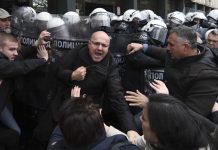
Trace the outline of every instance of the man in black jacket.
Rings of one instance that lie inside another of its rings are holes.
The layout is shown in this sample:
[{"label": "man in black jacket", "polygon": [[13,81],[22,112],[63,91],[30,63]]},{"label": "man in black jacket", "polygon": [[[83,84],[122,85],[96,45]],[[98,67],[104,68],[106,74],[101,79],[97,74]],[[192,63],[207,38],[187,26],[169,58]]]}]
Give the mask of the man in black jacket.
[{"label": "man in black jacket", "polygon": [[[20,130],[13,117],[7,107],[7,103],[8,105],[10,103],[10,99],[14,89],[15,82],[15,78],[28,73],[29,72],[46,63],[48,59],[48,54],[45,48],[40,46],[37,51],[37,56],[39,57],[35,59],[23,60],[16,60],[18,57],[19,43],[16,37],[15,37],[10,34],[1,32],[0,35],[0,82],[0,122],[1,138],[0,147],[3,147],[7,149],[16,149],[19,147],[18,146],[14,144],[18,144],[18,142],[13,142],[16,134],[11,134],[15,131],[18,134],[20,134]],[[10,133],[11,137],[9,135],[8,137],[9,132],[5,132],[10,129],[12,133]],[[8,138],[7,140],[4,138]]]},{"label": "man in black jacket", "polygon": [[70,51],[67,56],[63,58],[62,67],[58,73],[58,77],[65,83],[65,98],[70,97],[70,92],[72,87],[76,85],[80,86],[82,90],[80,94],[85,94],[93,99],[95,103],[100,105],[100,107],[103,107],[103,113],[109,106],[114,111],[119,120],[122,129],[129,137],[131,141],[137,134],[133,121],[133,117],[130,112],[127,104],[124,99],[124,93],[121,84],[117,66],[108,50],[110,42],[110,38],[104,31],[98,31],[93,33],[89,41],[88,45],[84,45],[76,48]]},{"label": "man in black jacket", "polygon": [[[147,46],[149,47],[145,50],[147,55],[148,54],[161,59],[161,60],[165,60],[165,74],[166,84],[169,90],[170,94],[176,97],[182,101],[193,110],[198,113],[206,117],[208,117],[211,113],[212,108],[216,99],[218,96],[218,69],[213,55],[211,51],[205,47],[199,46],[197,44],[197,36],[194,30],[184,26],[180,26],[175,28],[171,30],[169,36],[167,49],[160,48],[152,46]],[[142,49],[144,45],[133,43],[127,46],[130,53]]]}]

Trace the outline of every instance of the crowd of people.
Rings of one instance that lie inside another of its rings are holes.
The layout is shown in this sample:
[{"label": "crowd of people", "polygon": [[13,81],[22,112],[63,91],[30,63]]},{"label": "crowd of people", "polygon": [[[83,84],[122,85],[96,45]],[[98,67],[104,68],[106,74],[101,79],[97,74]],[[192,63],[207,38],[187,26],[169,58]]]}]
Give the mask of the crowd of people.
[{"label": "crowd of people", "polygon": [[[139,149],[146,150],[214,150],[218,149],[218,100],[218,10],[212,10],[206,15],[199,11],[186,13],[176,11],[169,13],[164,20],[151,10],[138,10],[132,9],[126,10],[120,17],[102,8],[95,8],[88,17],[80,16],[75,12],[71,11],[61,15],[56,15],[45,12],[36,13],[34,9],[26,6],[16,7],[11,14],[0,7],[0,134],[0,150],[7,150],[85,150],[122,149],[135,150]],[[29,44],[23,43],[23,36],[35,37],[35,41]],[[66,46],[67,41],[75,41],[79,43],[83,38],[85,42],[75,45]]]}]

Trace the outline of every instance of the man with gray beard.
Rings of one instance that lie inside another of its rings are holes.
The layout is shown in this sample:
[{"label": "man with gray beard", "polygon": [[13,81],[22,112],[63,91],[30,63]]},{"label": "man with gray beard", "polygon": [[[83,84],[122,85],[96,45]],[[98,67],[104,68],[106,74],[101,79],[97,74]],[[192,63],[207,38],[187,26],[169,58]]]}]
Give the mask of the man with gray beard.
[{"label": "man with gray beard", "polygon": [[9,33],[11,32],[11,15],[5,10],[1,8],[0,9],[0,32],[4,32]]}]

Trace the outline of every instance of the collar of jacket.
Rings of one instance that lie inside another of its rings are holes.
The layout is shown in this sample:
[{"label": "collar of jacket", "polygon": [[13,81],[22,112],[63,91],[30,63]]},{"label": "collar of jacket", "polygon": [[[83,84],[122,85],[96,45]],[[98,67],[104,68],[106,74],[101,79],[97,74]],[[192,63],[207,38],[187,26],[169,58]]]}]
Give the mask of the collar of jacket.
[{"label": "collar of jacket", "polygon": [[200,52],[198,55],[191,56],[182,58],[178,60],[179,59],[176,59],[172,60],[174,64],[186,63],[195,62],[199,60],[202,62],[206,63],[213,64],[214,58],[214,57],[212,53],[209,49],[204,46],[200,45],[197,46],[199,47],[197,47]]},{"label": "collar of jacket", "polygon": [[0,59],[8,59],[4,54],[0,52]]}]

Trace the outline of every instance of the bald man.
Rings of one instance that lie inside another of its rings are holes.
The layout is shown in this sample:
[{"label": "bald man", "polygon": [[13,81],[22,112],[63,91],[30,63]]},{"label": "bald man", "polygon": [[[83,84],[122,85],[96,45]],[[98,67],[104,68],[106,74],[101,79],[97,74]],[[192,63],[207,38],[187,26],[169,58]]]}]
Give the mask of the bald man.
[{"label": "bald man", "polygon": [[105,32],[101,31],[97,31],[92,34],[90,39],[88,43],[84,45],[75,48],[70,51],[63,59],[61,68],[58,72],[58,76],[65,84],[63,90],[64,94],[64,98],[70,97],[70,92],[72,87],[77,86],[81,87],[81,95],[85,94],[88,97],[92,98],[94,102],[100,106],[104,110],[102,112],[104,120],[108,119],[108,115],[111,120],[117,120],[115,126],[119,126],[122,131],[126,132],[129,137],[130,141],[134,138],[137,134],[132,114],[130,113],[128,105],[124,99],[124,94],[119,75],[117,66],[112,57],[108,49],[110,44],[110,38]]}]

